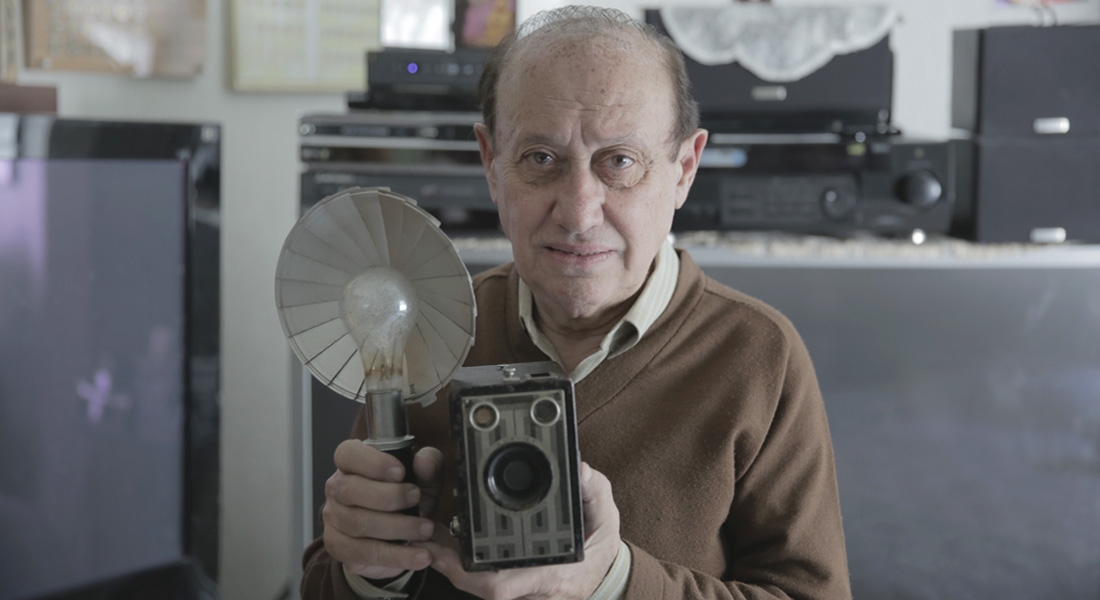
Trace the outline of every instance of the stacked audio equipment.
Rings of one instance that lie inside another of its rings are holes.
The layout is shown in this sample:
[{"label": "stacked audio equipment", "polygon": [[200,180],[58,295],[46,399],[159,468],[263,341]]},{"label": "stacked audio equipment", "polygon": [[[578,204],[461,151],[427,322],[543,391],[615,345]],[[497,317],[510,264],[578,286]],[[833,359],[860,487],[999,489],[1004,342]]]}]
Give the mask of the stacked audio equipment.
[{"label": "stacked audio equipment", "polygon": [[898,15],[891,9],[880,7],[790,7],[763,5],[734,5],[725,7],[671,8],[646,11],[646,21],[670,37],[684,52],[688,76],[709,138],[689,200],[675,217],[673,230],[705,230],[775,231],[843,236],[866,233],[890,236],[948,232],[954,208],[954,148],[946,141],[905,139],[892,124],[893,58],[889,36]]},{"label": "stacked audio equipment", "polygon": [[[954,210],[955,147],[946,141],[909,139],[892,126],[893,58],[889,36],[898,15],[883,7],[790,7],[750,4],[710,8],[675,8],[646,11],[646,21],[672,38],[685,53],[688,74],[709,138],[689,200],[674,216],[673,230],[773,231],[844,236],[859,234],[906,236],[918,230],[931,234],[948,232]],[[300,121],[302,208],[345,188],[382,186],[415,199],[450,232],[500,232],[472,130],[480,115],[471,109],[485,51],[442,52],[390,49],[368,55],[368,91],[349,95],[347,114],[306,114]],[[808,49],[800,31],[824,31],[831,37]],[[743,39],[757,40],[756,47],[743,48]],[[749,27],[754,35],[746,37],[737,33]]]},{"label": "stacked audio equipment", "polygon": [[480,120],[479,114],[464,112],[415,112],[411,111],[353,110],[346,114],[307,113],[299,120],[300,156],[303,167],[300,179],[302,208],[307,209],[325,197],[351,187],[387,187],[397,193],[416,198],[420,206],[439,220],[445,231],[497,231],[498,222],[481,163],[472,125]]},{"label": "stacked audio equipment", "polygon": [[347,93],[347,113],[312,113],[303,115],[299,121],[301,173],[301,204],[303,211],[328,196],[353,187],[384,187],[418,200],[419,206],[436,218],[446,232],[498,232],[498,222],[481,163],[473,126],[482,119],[477,111],[476,90],[489,49],[461,48],[451,51],[397,48],[366,52],[368,89]]},{"label": "stacked audio equipment", "polygon": [[953,126],[965,131],[965,138],[957,142],[958,171],[960,175],[958,212],[953,231],[958,236],[982,242],[1100,242],[1100,77],[1097,73],[1096,57],[1100,56],[1100,25],[1045,27],[1004,27],[955,31],[953,43]]}]

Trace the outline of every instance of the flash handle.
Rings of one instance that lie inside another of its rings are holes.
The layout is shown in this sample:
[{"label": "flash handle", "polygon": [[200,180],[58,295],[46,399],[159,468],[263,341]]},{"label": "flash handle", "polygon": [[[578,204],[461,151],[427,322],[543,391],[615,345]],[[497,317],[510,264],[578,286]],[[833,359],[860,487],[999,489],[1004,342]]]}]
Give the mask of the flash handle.
[{"label": "flash handle", "polygon": [[[406,410],[400,389],[376,392],[368,392],[365,398],[367,437],[364,442],[382,451],[392,455],[400,460],[405,470],[404,482],[416,483],[413,468],[413,462],[415,437],[409,434]],[[419,508],[414,506],[399,512],[406,515],[419,516]]]}]

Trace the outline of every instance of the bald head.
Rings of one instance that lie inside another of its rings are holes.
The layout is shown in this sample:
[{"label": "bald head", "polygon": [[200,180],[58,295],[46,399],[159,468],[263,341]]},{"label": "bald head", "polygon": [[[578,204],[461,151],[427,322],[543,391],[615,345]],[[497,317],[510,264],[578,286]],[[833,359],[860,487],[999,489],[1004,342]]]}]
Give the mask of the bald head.
[{"label": "bald head", "polygon": [[550,11],[540,12],[527,20],[500,42],[488,58],[479,85],[479,95],[484,124],[495,139],[499,107],[498,93],[503,79],[517,76],[537,62],[552,61],[574,62],[597,52],[622,55],[621,50],[647,63],[662,66],[667,76],[661,79],[671,92],[674,104],[674,120],[669,135],[670,149],[675,152],[679,144],[694,133],[699,123],[698,107],[691,94],[690,85],[681,53],[671,40],[648,25],[639,23],[620,11],[588,6],[568,6]]}]

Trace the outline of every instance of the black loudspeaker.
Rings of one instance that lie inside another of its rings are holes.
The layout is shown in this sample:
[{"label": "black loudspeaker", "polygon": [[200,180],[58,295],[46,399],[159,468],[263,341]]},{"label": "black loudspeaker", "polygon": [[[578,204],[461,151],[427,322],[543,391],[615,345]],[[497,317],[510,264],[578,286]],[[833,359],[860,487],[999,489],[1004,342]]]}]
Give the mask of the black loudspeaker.
[{"label": "black loudspeaker", "polygon": [[1035,139],[1023,137],[984,138],[955,141],[959,187],[956,196],[956,209],[951,233],[957,237],[982,242],[1028,242],[1057,243],[1065,241],[1100,243],[1100,135],[1090,138]]},{"label": "black loudspeaker", "polygon": [[953,89],[952,126],[986,136],[1069,135],[1074,137],[1100,135],[1100,73],[1095,62],[1100,55],[1100,25],[1069,25],[1054,27],[1005,27],[955,31],[953,42]]},{"label": "black loudspeaker", "polygon": [[957,210],[952,233],[979,242],[1100,242],[1100,75],[1096,72],[1095,58],[1100,55],[1100,25],[1049,27],[1004,27],[954,32],[954,55],[952,125],[968,131],[970,139],[957,142],[958,176]]}]

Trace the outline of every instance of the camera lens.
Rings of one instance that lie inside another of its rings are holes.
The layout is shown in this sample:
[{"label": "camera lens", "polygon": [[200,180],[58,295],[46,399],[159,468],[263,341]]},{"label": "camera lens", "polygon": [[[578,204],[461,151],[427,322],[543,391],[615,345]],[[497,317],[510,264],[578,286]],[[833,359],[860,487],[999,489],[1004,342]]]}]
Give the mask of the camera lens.
[{"label": "camera lens", "polygon": [[492,498],[506,509],[519,510],[532,506],[542,500],[549,491],[552,477],[551,465],[544,453],[533,445],[525,443],[512,443],[499,448],[489,459],[486,473],[487,487]]}]

